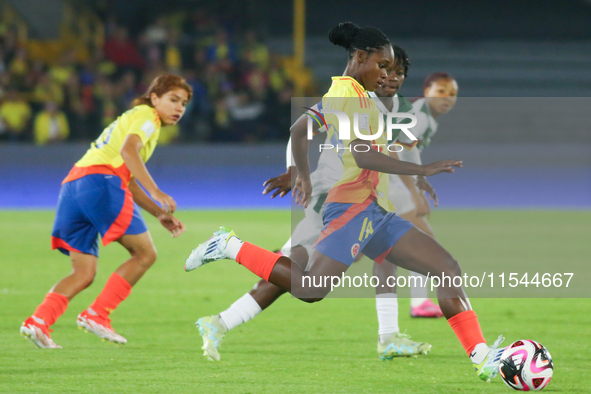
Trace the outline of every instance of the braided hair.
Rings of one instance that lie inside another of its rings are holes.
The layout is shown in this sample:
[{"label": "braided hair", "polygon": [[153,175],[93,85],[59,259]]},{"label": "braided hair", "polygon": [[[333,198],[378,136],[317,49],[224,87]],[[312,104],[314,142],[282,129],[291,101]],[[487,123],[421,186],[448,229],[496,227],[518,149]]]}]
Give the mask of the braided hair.
[{"label": "braided hair", "polygon": [[377,28],[369,27],[361,27],[351,22],[344,22],[332,28],[329,33],[329,41],[335,45],[344,47],[349,52],[349,58],[351,58],[356,50],[361,50],[366,51],[369,53],[385,47],[391,45],[391,44],[386,35]]},{"label": "braided hair", "polygon": [[405,79],[407,76],[409,67],[411,63],[410,62],[407,54],[404,49],[397,45],[393,45],[393,48],[395,56],[396,63],[400,65],[404,68],[404,73]]}]

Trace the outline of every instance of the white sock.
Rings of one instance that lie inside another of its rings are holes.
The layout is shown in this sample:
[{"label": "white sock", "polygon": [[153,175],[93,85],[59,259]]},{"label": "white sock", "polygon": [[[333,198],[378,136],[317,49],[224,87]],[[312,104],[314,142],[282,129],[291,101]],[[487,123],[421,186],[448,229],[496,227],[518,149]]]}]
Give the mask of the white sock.
[{"label": "white sock", "polygon": [[236,301],[226,310],[220,313],[220,322],[229,330],[230,330],[243,323],[245,323],[253,318],[262,311],[262,309],[250,294],[247,293]]},{"label": "white sock", "polygon": [[[412,280],[410,281],[411,285],[410,284],[411,307],[417,307],[429,297],[428,290],[428,281],[426,276],[415,272],[410,272],[409,275],[412,276],[419,277],[422,279]],[[419,286],[422,284],[424,286]],[[417,301],[414,300],[417,299]]]},{"label": "white sock", "polygon": [[378,318],[379,327],[378,332],[381,343],[382,342],[388,339],[392,333],[399,332],[398,319],[398,309],[397,294],[393,293],[376,294],[376,307]]},{"label": "white sock", "polygon": [[228,240],[226,252],[228,258],[235,260],[243,244],[243,240],[242,242],[238,237],[233,236]]},{"label": "white sock", "polygon": [[489,347],[484,343],[480,343],[475,346],[475,347],[472,352],[472,354],[470,357],[471,361],[477,364],[480,364],[484,359],[487,355],[489,351]]}]

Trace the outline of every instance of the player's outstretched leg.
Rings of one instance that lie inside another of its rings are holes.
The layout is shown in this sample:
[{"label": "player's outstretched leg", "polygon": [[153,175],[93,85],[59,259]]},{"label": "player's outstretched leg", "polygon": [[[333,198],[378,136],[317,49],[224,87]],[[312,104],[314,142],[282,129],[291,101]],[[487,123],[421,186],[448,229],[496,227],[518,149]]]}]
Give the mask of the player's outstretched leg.
[{"label": "player's outstretched leg", "polygon": [[427,343],[412,341],[409,336],[404,333],[400,333],[398,322],[398,303],[395,284],[391,288],[388,284],[397,274],[397,267],[393,264],[386,262],[379,264],[374,262],[373,275],[379,279],[379,283],[386,284],[383,288],[380,286],[376,287],[376,307],[379,325],[377,349],[378,355],[382,360],[403,356],[409,356],[429,353],[431,349],[431,345]]},{"label": "player's outstretched leg", "polygon": [[290,293],[295,297],[306,302],[316,302],[324,299],[331,289],[331,282],[325,278],[342,275],[348,269],[348,265],[340,262],[325,255],[315,249],[309,263],[311,270],[305,271],[294,261],[289,258],[281,256],[250,243],[241,241],[231,229],[222,226],[217,232],[204,243],[198,246],[187,259],[185,265],[185,270],[190,271],[210,262],[225,259],[230,259],[234,260],[261,278]]},{"label": "player's outstretched leg", "polygon": [[[452,280],[445,282],[441,279],[442,286],[437,287],[437,293],[440,306],[449,323],[471,360],[479,378],[486,381],[497,376],[501,353],[505,348],[498,348],[504,338],[500,336],[492,346],[487,346],[475,312],[471,308],[469,301],[462,287],[455,287]],[[440,245],[431,237],[413,227],[396,243],[385,259],[401,267],[434,277],[450,277],[461,276],[461,270],[456,260]]]},{"label": "player's outstretched leg", "polygon": [[[229,228],[222,226],[209,239],[192,251],[185,264],[185,271],[190,271],[214,261],[225,259],[229,259],[234,260],[248,269],[256,275],[270,282],[270,277],[273,272],[277,271],[276,280],[280,282],[275,284],[287,291],[291,291],[291,266],[292,260],[288,258],[264,249],[248,242],[241,241],[234,232]],[[275,268],[281,260],[285,263],[276,269]]]}]

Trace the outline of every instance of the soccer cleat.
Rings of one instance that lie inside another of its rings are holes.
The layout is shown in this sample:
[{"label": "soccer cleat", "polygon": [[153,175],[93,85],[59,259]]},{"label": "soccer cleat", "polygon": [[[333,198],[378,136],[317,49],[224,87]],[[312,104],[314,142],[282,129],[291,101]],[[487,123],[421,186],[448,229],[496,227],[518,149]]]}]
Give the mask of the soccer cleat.
[{"label": "soccer cleat", "polygon": [[473,362],[474,367],[477,374],[480,379],[484,381],[489,381],[493,378],[498,374],[499,370],[500,359],[502,354],[506,347],[498,348],[499,345],[503,342],[505,338],[500,334],[498,338],[494,343],[489,349],[488,353],[484,359],[481,363],[477,364]]},{"label": "soccer cleat", "polygon": [[377,352],[381,360],[391,360],[395,357],[405,357],[422,354],[425,355],[429,353],[431,349],[431,345],[427,343],[421,343],[410,340],[410,336],[406,334],[397,332],[392,334],[389,339],[383,342],[378,340]]},{"label": "soccer cleat", "polygon": [[89,313],[88,309],[78,315],[77,322],[78,327],[96,335],[104,340],[113,342],[117,344],[126,344],[127,342],[126,338],[116,333],[110,325],[110,319]]},{"label": "soccer cleat", "polygon": [[44,348],[61,349],[62,347],[58,345],[53,342],[50,336],[50,330],[47,325],[40,322],[35,317],[31,316],[32,317],[27,318],[20,328],[20,332],[24,337],[32,342],[39,348]]},{"label": "soccer cleat", "polygon": [[219,361],[221,357],[219,353],[223,339],[227,330],[219,320],[219,315],[213,316],[201,317],[196,323],[203,340],[203,345],[201,348],[205,352],[202,354],[210,360]]},{"label": "soccer cleat", "polygon": [[411,307],[410,312],[410,316],[413,317],[438,318],[444,316],[439,306],[431,301],[432,300],[428,299],[417,307]]},{"label": "soccer cleat", "polygon": [[210,262],[227,258],[227,244],[231,237],[237,237],[233,230],[222,225],[219,230],[214,233],[205,243],[199,245],[186,260],[185,271],[191,271],[201,266]]}]

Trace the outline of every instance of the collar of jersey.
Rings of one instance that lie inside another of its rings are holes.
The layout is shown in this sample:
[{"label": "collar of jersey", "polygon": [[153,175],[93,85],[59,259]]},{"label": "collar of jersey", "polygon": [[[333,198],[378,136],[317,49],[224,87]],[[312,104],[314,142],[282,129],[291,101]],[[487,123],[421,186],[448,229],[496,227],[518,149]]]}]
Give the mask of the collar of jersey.
[{"label": "collar of jersey", "polygon": [[349,80],[356,85],[357,85],[365,94],[366,90],[358,81],[353,78],[349,76],[335,76],[331,78],[333,81],[338,80]]},{"label": "collar of jersey", "polygon": [[[388,110],[377,95],[373,92],[368,92],[369,97],[373,98],[376,105],[380,111],[381,112],[386,115],[390,113],[392,111],[388,111]],[[393,96],[393,100],[395,98],[399,98],[398,94],[397,93]]]}]

